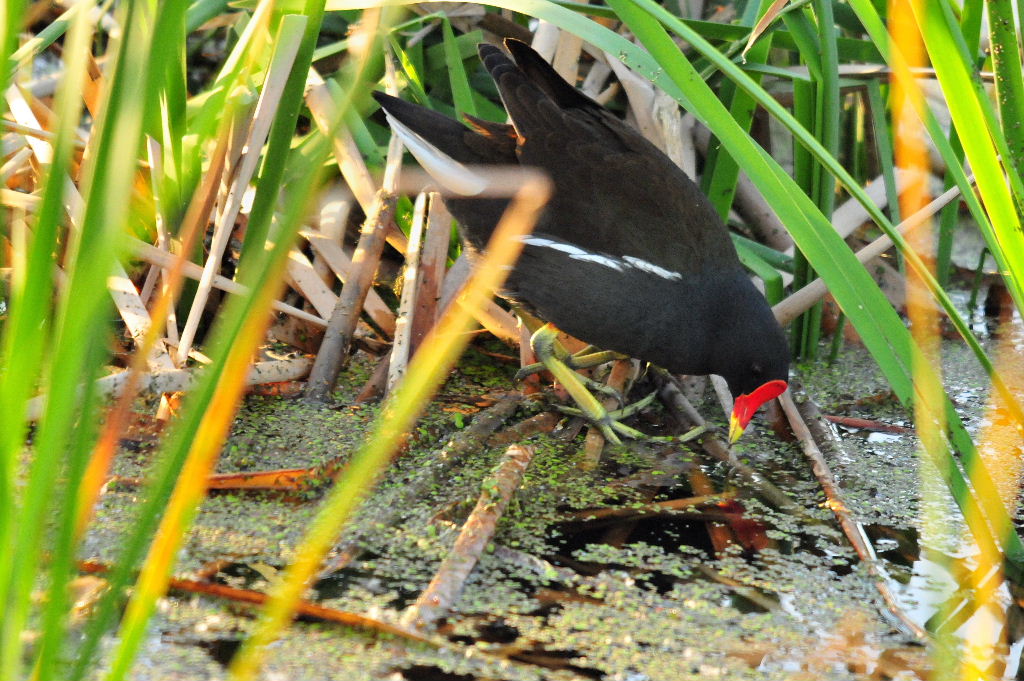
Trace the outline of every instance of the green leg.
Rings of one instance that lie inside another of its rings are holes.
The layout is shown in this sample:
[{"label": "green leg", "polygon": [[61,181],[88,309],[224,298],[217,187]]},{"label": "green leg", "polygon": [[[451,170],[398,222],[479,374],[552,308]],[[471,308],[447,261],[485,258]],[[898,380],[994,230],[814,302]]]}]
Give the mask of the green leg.
[{"label": "green leg", "polygon": [[586,387],[579,376],[557,357],[557,330],[552,324],[545,324],[533,334],[530,341],[532,349],[543,365],[562,385],[580,408],[582,414],[599,428],[607,441],[616,444],[621,444],[621,441],[612,428],[613,421],[609,418],[607,411],[601,403]]},{"label": "green leg", "polygon": [[711,430],[708,426],[697,427],[680,436],[668,437],[651,437],[618,421],[639,412],[652,403],[658,393],[654,392],[637,402],[615,411],[609,411],[588,389],[586,385],[596,383],[577,374],[570,366],[580,367],[579,361],[600,355],[600,361],[582,366],[592,366],[622,357],[619,353],[592,352],[589,348],[575,356],[569,356],[557,341],[558,330],[552,324],[545,324],[532,334],[530,344],[540,362],[538,366],[548,370],[565,389],[579,407],[556,406],[560,412],[586,419],[598,427],[607,442],[622,444],[619,435],[633,439],[681,443],[690,441]]}]

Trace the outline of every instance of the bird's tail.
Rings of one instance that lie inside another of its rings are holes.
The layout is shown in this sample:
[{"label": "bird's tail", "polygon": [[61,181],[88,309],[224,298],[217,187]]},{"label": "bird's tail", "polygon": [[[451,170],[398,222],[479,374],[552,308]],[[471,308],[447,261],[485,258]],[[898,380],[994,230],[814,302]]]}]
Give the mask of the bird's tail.
[{"label": "bird's tail", "polygon": [[525,43],[514,39],[506,39],[504,45],[511,55],[512,60],[501,50],[493,45],[483,44],[478,46],[479,56],[498,87],[504,105],[513,121],[525,121],[537,116],[537,103],[548,99],[561,109],[585,109],[600,110],[601,106],[568,83],[538,53]]},{"label": "bird's tail", "polygon": [[408,102],[381,92],[372,92],[373,96],[383,109],[393,132],[399,136],[405,145],[426,171],[438,182],[449,190],[465,196],[474,196],[482,190],[485,184],[481,178],[470,171],[464,164],[488,163],[488,158],[473,150],[467,142],[467,137],[479,135],[458,122],[422,106]]}]

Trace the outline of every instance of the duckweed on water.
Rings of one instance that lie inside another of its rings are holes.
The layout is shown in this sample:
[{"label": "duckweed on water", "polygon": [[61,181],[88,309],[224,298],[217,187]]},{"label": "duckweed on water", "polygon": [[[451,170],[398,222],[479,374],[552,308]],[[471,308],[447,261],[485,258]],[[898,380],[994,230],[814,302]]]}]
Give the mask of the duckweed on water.
[{"label": "duckweed on water", "polygon": [[[751,430],[736,454],[790,495],[807,513],[803,519],[772,509],[751,496],[725,463],[704,467],[717,490],[735,490],[746,518],[760,524],[772,546],[753,553],[734,546],[715,559],[707,546],[689,545],[691,531],[668,516],[633,521],[646,532],[613,546],[579,520],[569,533],[568,513],[581,509],[633,505],[690,495],[686,474],[701,460],[685,448],[632,444],[607,449],[599,470],[583,473],[576,467],[581,444],[547,436],[532,438],[537,453],[499,526],[493,544],[470,577],[444,631],[458,642],[437,648],[335,626],[298,623],[271,655],[265,678],[310,679],[483,679],[645,681],[703,679],[788,679],[800,674],[825,680],[866,678],[846,663],[860,652],[905,643],[882,616],[876,590],[838,529],[797,445],[782,443],[761,425]],[[475,451],[450,470],[438,463],[438,451],[457,430],[449,409],[459,409],[471,425],[474,400],[493,387],[508,389],[509,368],[478,354],[464,362],[419,424],[410,443],[339,540],[362,549],[354,563],[317,584],[315,592],[327,606],[393,619],[421,592],[447,553],[505,447]],[[363,440],[377,408],[348,406],[373,366],[358,354],[332,409],[307,409],[294,399],[248,398],[219,465],[225,471],[316,465],[351,453]],[[319,504],[319,493],[294,499],[278,495],[233,493],[213,495],[205,502],[175,573],[184,575],[218,558],[272,572],[286,564]],[[252,625],[251,610],[199,597],[173,596],[166,601],[133,679],[223,679],[222,662]],[[899,529],[917,522],[918,467],[912,438],[876,441],[842,429],[843,449],[826,455],[856,517]],[[907,415],[890,401],[856,402],[886,388],[859,350],[850,348],[831,369],[822,363],[802,369],[803,381],[825,411],[905,424]],[[86,556],[115,561],[119,538],[130,521],[137,491],[121,489],[106,493],[86,546]],[[151,463],[137,452],[118,461],[121,475],[138,475]],[[513,660],[493,654],[508,644],[518,652]],[[721,411],[710,402],[697,407],[714,419]],[[521,420],[538,408],[531,403],[510,421]],[[264,583],[259,575],[248,586]]]}]

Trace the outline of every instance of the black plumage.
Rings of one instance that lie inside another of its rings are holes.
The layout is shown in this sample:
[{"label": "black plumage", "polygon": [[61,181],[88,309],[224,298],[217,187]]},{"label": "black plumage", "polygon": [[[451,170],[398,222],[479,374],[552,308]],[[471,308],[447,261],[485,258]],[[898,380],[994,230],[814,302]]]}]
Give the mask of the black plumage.
[{"label": "black plumage", "polygon": [[[602,348],[647,360],[678,374],[719,374],[725,378],[738,404],[734,422],[739,417],[740,433],[758,405],[785,390],[790,356],[782,329],[739,261],[727,229],[707,199],[688,176],[655,146],[619,118],[568,84],[528,45],[514,40],[505,41],[514,61],[494,45],[480,45],[481,60],[495,81],[513,125],[501,125],[467,117],[471,127],[402,100],[378,92],[375,96],[393,123],[460,164],[519,164],[543,169],[553,180],[555,192],[507,283],[507,296],[568,333]],[[507,200],[460,198],[446,201],[470,248],[484,248]],[[738,414],[743,399],[758,398],[755,404],[745,404],[748,414]]]}]

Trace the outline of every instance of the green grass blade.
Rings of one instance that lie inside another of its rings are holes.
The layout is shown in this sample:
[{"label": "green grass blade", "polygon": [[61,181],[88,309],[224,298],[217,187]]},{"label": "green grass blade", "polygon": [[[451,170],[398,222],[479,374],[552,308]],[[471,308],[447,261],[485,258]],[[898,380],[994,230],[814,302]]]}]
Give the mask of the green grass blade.
[{"label": "green grass blade", "polygon": [[463,114],[477,115],[476,109],[460,51],[450,22],[446,19],[441,22],[442,28],[445,63],[447,68],[457,119],[462,120]]},{"label": "green grass blade", "polygon": [[[975,178],[992,226],[990,247],[1006,274],[1004,278],[1019,309],[1024,310],[1024,260],[1012,254],[1024,253],[1024,234],[1018,209],[1011,188],[1022,180],[1012,167],[1000,163],[1001,134],[992,129],[992,117],[987,99],[978,89],[965,62],[954,32],[945,13],[930,6],[922,15],[916,15],[929,56],[944,90],[962,94],[947,99],[951,115]],[[1009,187],[1005,178],[1011,179]]]},{"label": "green grass blade", "polygon": [[765,290],[764,294],[769,303],[773,305],[781,301],[784,296],[784,287],[781,274],[769,263],[760,257],[756,251],[748,246],[745,242],[735,241],[737,253],[742,264],[764,281]]},{"label": "green grass blade", "polygon": [[901,220],[899,207],[898,196],[894,166],[894,150],[890,127],[885,114],[886,109],[879,82],[872,78],[866,84],[866,88],[876,153],[878,158],[882,177],[886,188],[887,204],[886,210],[892,222],[897,223]]},{"label": "green grass blade", "polygon": [[[66,489],[67,497],[54,492],[62,487],[59,477],[80,466],[91,448],[82,431],[96,422],[98,402],[78,402],[79,382],[96,376],[102,363],[108,325],[97,321],[105,318],[111,305],[105,282],[117,263],[121,231],[127,222],[128,197],[133,182],[143,113],[138,93],[145,89],[146,72],[148,36],[140,16],[143,8],[132,5],[121,10],[123,33],[112,54],[102,111],[92,136],[82,182],[85,204],[72,235],[66,258],[67,280],[60,292],[54,328],[52,358],[39,388],[47,395],[34,440],[34,452],[24,488],[13,554],[19,558],[11,573],[10,589],[4,620],[5,634],[24,628],[31,594],[40,565],[45,527],[54,513],[53,505],[58,499],[75,498],[75,488]],[[66,569],[71,549],[64,540],[62,552],[55,556],[57,569]],[[5,653],[2,678],[17,678],[16,665]],[[67,179],[50,175],[47,188],[60,193]],[[47,617],[51,643],[58,621],[51,612]],[[54,573],[53,578],[60,581],[64,575]]]},{"label": "green grass blade", "polygon": [[[712,140],[705,159],[704,172],[702,179],[702,188],[721,217],[726,220],[734,199],[740,168],[734,159],[727,154],[721,153],[721,147]],[[732,82],[726,83],[721,93],[722,100],[728,103],[730,114],[740,127],[749,132],[751,128],[757,103],[747,93],[739,91]],[[747,51],[745,61],[751,64],[765,62],[772,47],[773,33],[767,33]],[[772,6],[774,0],[762,0],[759,7],[751,1],[748,6],[749,10],[743,20],[746,25],[753,26],[758,18],[756,12],[762,15]],[[751,75],[755,83],[760,81],[760,75]]]}]

